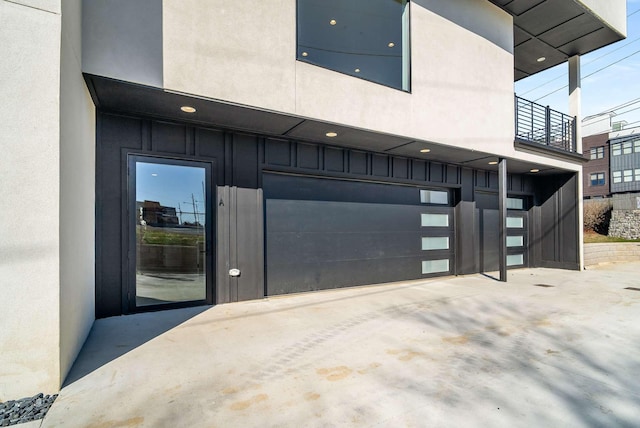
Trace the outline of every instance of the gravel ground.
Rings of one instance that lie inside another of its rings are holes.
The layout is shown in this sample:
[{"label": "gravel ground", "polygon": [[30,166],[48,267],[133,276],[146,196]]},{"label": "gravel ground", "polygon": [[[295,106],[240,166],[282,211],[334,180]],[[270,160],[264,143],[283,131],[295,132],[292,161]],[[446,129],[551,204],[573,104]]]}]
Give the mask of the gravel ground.
[{"label": "gravel ground", "polygon": [[8,426],[32,421],[42,419],[46,414],[58,395],[46,395],[40,393],[32,397],[28,397],[17,400],[11,400],[0,404],[0,427],[4,427]]}]

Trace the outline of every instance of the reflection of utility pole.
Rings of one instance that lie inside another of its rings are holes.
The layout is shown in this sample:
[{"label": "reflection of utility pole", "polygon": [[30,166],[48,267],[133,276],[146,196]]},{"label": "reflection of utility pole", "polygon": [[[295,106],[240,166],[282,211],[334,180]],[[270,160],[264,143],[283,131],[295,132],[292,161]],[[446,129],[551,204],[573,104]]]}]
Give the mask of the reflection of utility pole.
[{"label": "reflection of utility pole", "polygon": [[180,203],[178,203],[178,211],[179,223],[181,226],[182,222],[182,213],[180,205]]},{"label": "reflection of utility pole", "polygon": [[191,195],[192,199],[192,202],[182,202],[193,206],[193,211],[194,209],[193,216],[194,214],[195,224],[196,226],[200,225],[199,222],[197,201],[192,193]]},{"label": "reflection of utility pole", "polygon": [[191,194],[192,198],[192,201],[194,209],[195,221],[196,226],[200,225],[199,224],[198,213],[198,209],[197,202],[194,197],[193,193]]}]

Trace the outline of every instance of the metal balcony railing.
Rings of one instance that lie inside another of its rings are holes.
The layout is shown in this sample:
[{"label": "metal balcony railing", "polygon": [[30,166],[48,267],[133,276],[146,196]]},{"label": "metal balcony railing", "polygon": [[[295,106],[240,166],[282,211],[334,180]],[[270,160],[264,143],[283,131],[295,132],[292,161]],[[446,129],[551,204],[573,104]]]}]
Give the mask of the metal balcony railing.
[{"label": "metal balcony railing", "polygon": [[516,139],[524,142],[540,144],[555,149],[573,153],[576,153],[576,122],[575,118],[528,100],[515,96],[515,117]]}]

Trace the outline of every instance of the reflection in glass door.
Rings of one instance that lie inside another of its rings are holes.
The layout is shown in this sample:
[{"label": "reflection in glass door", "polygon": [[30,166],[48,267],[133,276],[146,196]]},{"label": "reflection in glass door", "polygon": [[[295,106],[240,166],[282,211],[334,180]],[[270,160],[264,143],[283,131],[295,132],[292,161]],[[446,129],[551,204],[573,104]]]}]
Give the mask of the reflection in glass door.
[{"label": "reflection in glass door", "polygon": [[135,296],[129,295],[130,306],[138,307],[207,300],[207,231],[210,214],[208,207],[208,165],[194,162],[168,161],[133,156],[129,169],[134,171],[131,183],[135,188],[130,194],[131,199],[134,195],[135,209],[130,209],[130,220],[135,224]]}]

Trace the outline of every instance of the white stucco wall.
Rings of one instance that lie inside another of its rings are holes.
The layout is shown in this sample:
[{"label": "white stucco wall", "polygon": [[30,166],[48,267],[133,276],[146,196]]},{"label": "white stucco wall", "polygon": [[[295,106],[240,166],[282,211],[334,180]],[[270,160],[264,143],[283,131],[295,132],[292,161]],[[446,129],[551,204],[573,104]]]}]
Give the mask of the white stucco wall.
[{"label": "white stucco wall", "polygon": [[[155,86],[182,93],[370,130],[492,153],[496,155],[527,160],[541,166],[547,165],[577,171],[580,165],[527,152],[514,149],[513,33],[512,17],[487,0],[412,0],[411,5],[411,94],[301,62],[296,61],[296,2],[292,0],[250,0],[232,3],[220,0],[144,0],[145,7],[133,6],[124,0],[113,0],[123,8],[110,8],[107,1],[85,1],[83,70],[98,75]],[[137,20],[154,21],[147,33],[140,35],[140,29],[126,23]],[[160,38],[162,42],[162,55],[139,55],[140,52],[156,52]],[[157,34],[157,22],[161,22],[161,32]],[[155,15],[161,6],[161,18]]]},{"label": "white stucco wall", "polygon": [[60,265],[60,378],[64,379],[88,335],[95,317],[95,109],[81,74],[81,0],[63,0],[62,12],[60,100],[60,223],[59,227]]},{"label": "white stucco wall", "polygon": [[580,3],[598,17],[605,23],[625,37],[627,33],[627,10],[626,6],[627,0],[608,0],[604,1],[600,0],[576,0],[577,3]]},{"label": "white stucco wall", "polygon": [[3,208],[0,212],[0,287],[2,294],[2,309],[0,316],[0,402],[40,393],[56,393],[80,349],[94,321],[95,149],[95,112],[81,74],[81,0],[40,0],[8,1],[0,0],[0,46],[4,46],[0,68],[0,146],[4,155],[0,159],[0,192]]},{"label": "white stucco wall", "polygon": [[151,86],[162,87],[162,0],[110,0],[106,1],[86,0],[82,2],[82,47],[83,71],[91,73]]},{"label": "white stucco wall", "polygon": [[296,61],[296,1],[285,0],[265,2],[257,0],[234,3],[221,1],[189,0],[180,1],[164,0],[163,5],[163,64],[164,88],[351,126],[447,144],[488,149],[513,144],[513,92],[512,21],[510,16],[487,1],[463,0],[419,0],[411,3],[411,51],[412,77],[411,94],[301,62]]},{"label": "white stucco wall", "polygon": [[59,195],[60,158],[59,153],[59,82],[60,26],[59,1],[24,1],[26,5],[2,0],[0,4],[0,45],[3,49],[0,64],[0,113],[0,196],[2,203],[0,214],[0,293],[2,293],[0,319],[0,401],[18,398],[39,392],[53,393],[58,391],[60,381],[59,348]]}]

